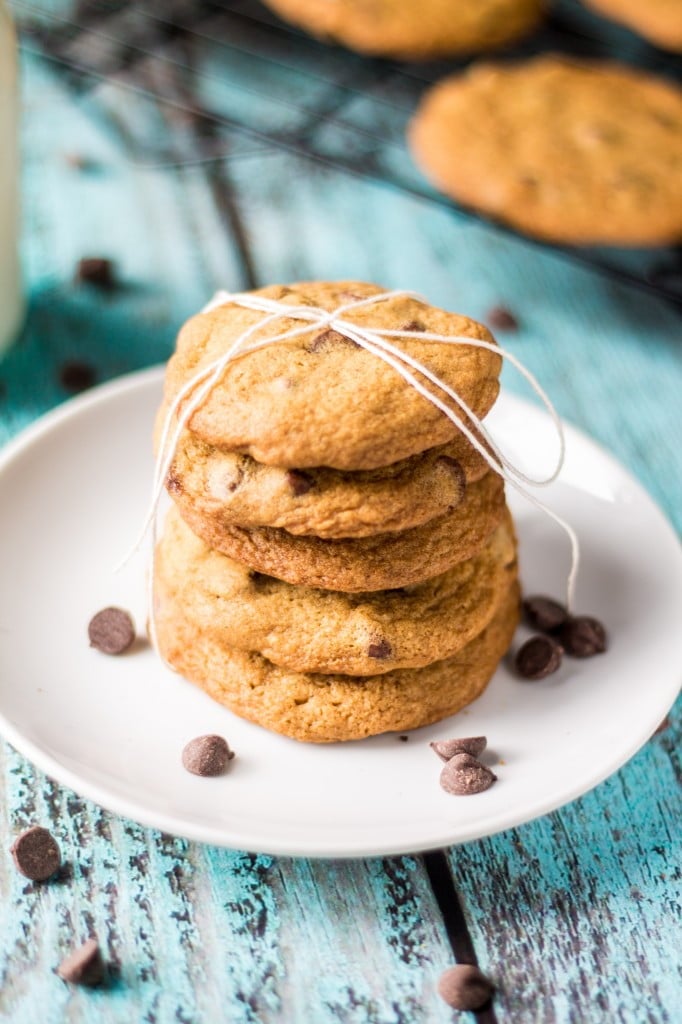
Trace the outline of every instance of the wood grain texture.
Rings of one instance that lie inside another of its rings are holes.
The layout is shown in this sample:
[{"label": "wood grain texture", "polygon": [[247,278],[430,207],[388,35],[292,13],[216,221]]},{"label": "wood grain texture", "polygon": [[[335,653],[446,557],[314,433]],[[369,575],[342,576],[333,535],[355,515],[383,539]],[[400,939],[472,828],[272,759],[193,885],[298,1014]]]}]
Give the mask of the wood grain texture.
[{"label": "wood grain texture", "polygon": [[[31,55],[36,42],[27,36],[24,57],[24,251],[31,302],[27,330],[0,366],[0,442],[68,395],[59,382],[59,366],[67,359],[93,364],[99,381],[167,357],[179,324],[217,288],[295,279],[355,276],[423,291],[431,300],[480,318],[499,302],[515,311],[522,328],[503,340],[535,371],[565,416],[602,441],[632,469],[680,527],[682,520],[679,317],[672,308],[573,262],[367,175],[343,173],[295,152],[295,135],[304,131],[329,158],[362,142],[379,178],[385,166],[416,186],[398,127],[410,98],[389,90],[383,70],[329,50],[328,59],[349,82],[343,106],[316,76],[320,52],[311,44],[304,63],[294,66],[284,43],[265,76],[215,41],[172,50],[173,68],[154,62],[141,93],[129,77],[88,89],[68,81],[58,64]],[[155,833],[106,813],[42,777],[6,746],[0,756],[0,846],[6,851],[16,831],[36,821],[52,827],[65,852],[65,871],[50,885],[32,885],[16,873],[6,852],[0,856],[0,1018],[18,1024],[221,1021],[368,1024],[447,1022],[452,1016],[435,994],[436,978],[453,957],[421,859],[395,858],[345,863],[294,861],[204,847]],[[449,852],[477,957],[500,986],[496,1012],[500,1022],[677,1022],[680,1018],[680,704],[672,724],[616,776],[574,804],[529,826]],[[70,991],[52,972],[71,942],[97,933],[111,967],[109,987],[100,992]],[[122,286],[110,295],[73,284],[74,264],[85,253],[114,258]],[[301,89],[317,88],[324,115],[304,125],[298,111]],[[209,132],[190,109],[197,101],[217,112]],[[282,146],[267,148],[258,133],[274,127],[281,129]],[[241,135],[223,114],[228,110],[258,130]],[[54,0],[42,10],[69,13],[70,7]],[[88,158],[82,170],[65,159],[69,153]],[[164,103],[149,97],[163,86]]]}]

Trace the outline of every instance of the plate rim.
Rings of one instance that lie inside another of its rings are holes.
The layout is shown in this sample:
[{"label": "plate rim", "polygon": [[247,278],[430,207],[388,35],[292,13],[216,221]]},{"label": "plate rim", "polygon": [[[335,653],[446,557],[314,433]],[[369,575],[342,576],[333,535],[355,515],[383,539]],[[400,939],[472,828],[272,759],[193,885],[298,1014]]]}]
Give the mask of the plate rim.
[{"label": "plate rim", "polygon": [[[677,698],[682,680],[682,665],[674,682],[673,672],[665,708],[648,717],[631,743],[603,762],[587,786],[582,782],[563,790],[558,798],[550,796],[535,802],[529,812],[496,814],[493,821],[483,819],[459,829],[456,836],[449,835],[445,820],[443,834],[418,843],[407,841],[388,846],[374,843],[359,844],[351,850],[341,850],[322,841],[299,846],[287,840],[276,840],[264,844],[259,839],[257,852],[267,855],[327,859],[353,859],[379,856],[406,855],[454,846],[484,838],[527,824],[568,804],[590,792],[625,765],[648,741]],[[0,735],[21,755],[25,757],[49,777],[110,812],[149,828],[191,840],[234,850],[256,850],[228,828],[183,822],[109,790],[70,769],[27,737],[7,719],[0,704]],[[6,467],[58,425],[122,394],[162,383],[165,365],[159,364],[116,377],[54,407],[26,426],[0,448],[0,479]],[[675,528],[659,505],[630,470],[597,441],[562,417],[567,436],[574,434],[587,443],[609,464],[625,477],[658,520],[658,525],[677,548],[682,569],[682,551]],[[538,406],[511,391],[505,391],[505,398],[518,406],[542,412]]]}]

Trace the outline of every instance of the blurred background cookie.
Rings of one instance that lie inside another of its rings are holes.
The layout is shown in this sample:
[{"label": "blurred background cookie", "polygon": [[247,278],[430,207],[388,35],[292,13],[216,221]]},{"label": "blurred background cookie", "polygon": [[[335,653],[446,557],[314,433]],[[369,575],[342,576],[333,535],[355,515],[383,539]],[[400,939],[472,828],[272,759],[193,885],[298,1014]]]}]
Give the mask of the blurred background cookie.
[{"label": "blurred background cookie", "polygon": [[531,235],[559,242],[645,246],[677,241],[682,237],[682,90],[669,82],[612,62],[574,62],[552,55],[514,64],[477,64],[465,73],[444,79],[426,93],[408,132],[416,162],[435,185],[459,201]]},{"label": "blurred background cookie", "polygon": [[282,17],[321,39],[342,44],[361,53],[377,56],[387,56],[410,60],[418,60],[478,52],[501,47],[518,39],[534,28],[540,20],[544,9],[543,0],[415,0],[265,0],[266,4]]},{"label": "blurred background cookie", "polygon": [[679,0],[584,0],[585,4],[603,15],[627,26],[659,47],[676,52],[682,52],[682,5]]}]

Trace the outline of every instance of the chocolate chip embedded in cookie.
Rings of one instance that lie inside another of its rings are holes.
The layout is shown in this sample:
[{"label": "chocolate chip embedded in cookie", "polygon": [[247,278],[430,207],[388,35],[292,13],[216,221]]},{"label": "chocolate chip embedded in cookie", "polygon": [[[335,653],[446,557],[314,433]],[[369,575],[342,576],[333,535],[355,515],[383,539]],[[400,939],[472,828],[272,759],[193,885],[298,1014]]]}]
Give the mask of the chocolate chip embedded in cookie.
[{"label": "chocolate chip embedded in cookie", "polygon": [[483,545],[505,515],[504,482],[494,472],[490,472],[467,489],[464,499],[453,511],[412,529],[357,538],[328,540],[313,536],[294,536],[285,530],[266,528],[246,529],[226,523],[219,508],[212,515],[198,514],[191,502],[184,501],[184,495],[175,495],[176,505],[188,526],[211,547],[262,573],[294,584],[348,592],[386,590],[422,582],[473,556]]},{"label": "chocolate chip embedded in cookie", "polygon": [[297,671],[350,674],[359,676],[384,674],[400,668],[417,667],[454,655],[487,626],[516,576],[515,543],[511,521],[508,514],[476,555],[439,576],[408,588],[352,595],[297,586],[249,571],[245,566],[207,547],[184,523],[175,509],[169,510],[155,561],[155,601],[160,610],[167,599],[183,607],[186,619],[200,630],[210,630],[227,646],[246,651],[258,651],[275,664]]},{"label": "chocolate chip embedded in cookie", "polygon": [[[199,439],[226,450],[247,454],[261,463],[303,471],[322,465],[342,470],[377,469],[452,440],[461,434],[457,426],[380,358],[357,345],[330,344],[311,351],[311,343],[329,328],[312,325],[305,333],[249,353],[229,365],[220,382],[190,418],[187,427]],[[179,333],[176,352],[166,368],[165,407],[196,374],[224,355],[245,330],[261,324],[266,314],[230,302],[192,318]],[[396,338],[395,345],[425,366],[459,394],[479,418],[484,416],[497,398],[501,360],[496,352],[461,344],[446,344],[425,340],[417,331],[414,338]],[[440,310],[410,296],[401,294],[346,311],[343,315],[352,324],[380,329],[400,329],[408,322],[418,318],[430,333],[493,342],[487,328],[469,318]],[[252,293],[291,306],[316,307],[331,312],[343,305],[346,290],[365,298],[384,294],[379,286],[354,282],[337,282],[274,286]],[[303,321],[283,315],[256,330],[259,341],[305,325]]]},{"label": "chocolate chip embedded in cookie", "polygon": [[439,517],[458,506],[464,498],[467,485],[480,479],[488,470],[487,463],[462,434],[451,442],[386,467],[373,470],[346,472],[323,467],[304,471],[264,465],[247,456],[225,451],[200,441],[186,430],[180,439],[166,483],[170,495],[182,503],[191,505],[195,514],[209,517],[218,513],[224,523],[245,527],[270,526],[297,535],[312,535],[323,538],[360,537],[409,529]]},{"label": "chocolate chip embedded in cookie", "polygon": [[331,742],[358,739],[388,731],[403,732],[443,719],[470,703],[484,690],[511,641],[519,616],[518,587],[514,582],[489,626],[454,657],[416,669],[405,669],[365,678],[344,675],[304,674],[279,667],[257,654],[236,650],[221,642],[215,631],[199,629],[186,618],[182,603],[164,602],[157,618],[157,637],[162,655],[176,670],[235,713],[273,731],[307,742]]},{"label": "chocolate chip embedded in cookie", "polygon": [[543,0],[422,0],[418,3],[413,0],[270,0],[264,0],[277,14],[323,40],[338,42],[361,53],[412,60],[431,59],[492,49],[506,45],[527,33],[538,23],[544,8]]},{"label": "chocolate chip embedded in cookie", "polygon": [[465,73],[447,78],[428,91],[409,129],[410,146],[419,165],[436,186],[456,199],[532,235],[550,240],[583,244],[657,245],[682,238],[682,194],[679,183],[682,164],[682,91],[671,82],[610,62],[573,62],[551,55],[516,64],[476,64]]}]

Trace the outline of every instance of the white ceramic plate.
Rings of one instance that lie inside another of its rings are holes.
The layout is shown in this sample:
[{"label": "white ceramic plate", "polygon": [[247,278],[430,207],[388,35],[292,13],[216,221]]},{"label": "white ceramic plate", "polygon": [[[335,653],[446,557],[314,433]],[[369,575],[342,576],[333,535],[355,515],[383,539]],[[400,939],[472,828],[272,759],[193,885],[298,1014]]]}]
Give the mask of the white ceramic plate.
[{"label": "white ceramic plate", "polygon": [[[566,660],[560,672],[539,683],[522,682],[502,666],[484,696],[454,719],[414,732],[402,743],[395,734],[352,743],[324,746],[298,744],[240,720],[165,668],[148,647],[113,659],[89,649],[85,628],[93,612],[111,603],[131,609],[140,627],[145,623],[145,553],[116,576],[111,570],[136,535],[146,507],[152,472],[150,429],[161,392],[161,370],[155,369],[116,381],[69,403],[43,418],[0,454],[0,728],[6,739],[48,774],[109,809],[168,832],[216,844],[276,854],[343,857],[416,851],[474,839],[527,821],[576,798],[615,771],[648,739],[677,696],[681,673],[682,558],[672,529],[644,491],[614,460],[576,430],[568,429],[568,457],[561,481],[546,491],[546,499],[577,528],[584,551],[578,590],[578,609],[604,619],[612,640],[609,654],[585,661]],[[568,542],[554,523],[511,495],[521,543],[522,580],[526,591],[562,595],[568,561]],[[487,792],[467,798],[447,796],[437,784],[441,764],[427,745],[433,738],[487,734],[500,781]],[[498,401],[490,421],[511,452],[550,450],[553,442],[545,413],[506,394]],[[215,780],[193,777],[180,766],[180,751],[190,737],[213,732],[225,735],[238,754],[228,774]]]}]

